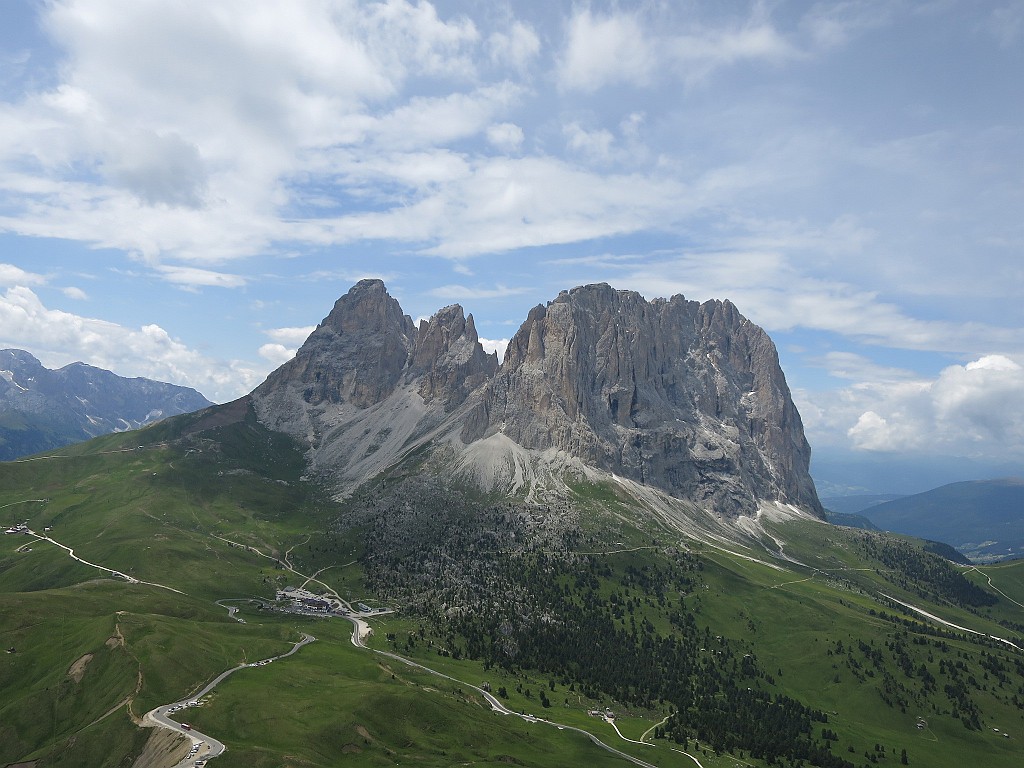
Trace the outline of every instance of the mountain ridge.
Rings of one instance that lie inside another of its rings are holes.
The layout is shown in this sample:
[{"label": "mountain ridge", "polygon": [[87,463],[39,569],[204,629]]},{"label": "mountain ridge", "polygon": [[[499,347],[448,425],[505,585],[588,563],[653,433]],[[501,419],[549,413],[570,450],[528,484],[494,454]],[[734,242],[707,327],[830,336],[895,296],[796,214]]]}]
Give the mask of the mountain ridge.
[{"label": "mountain ridge", "polygon": [[0,349],[0,460],[6,460],[59,447],[116,431],[135,429],[160,419],[210,406],[211,402],[194,389],[143,378],[127,378],[81,362],[76,362],[54,370],[48,369],[30,353],[23,350]]},{"label": "mountain ridge", "polygon": [[950,545],[975,562],[990,562],[1024,555],[1024,479],[1012,477],[984,481],[972,480],[951,483],[917,494],[902,497],[865,508],[860,513],[881,529],[937,541]]},{"label": "mountain ridge", "polygon": [[727,301],[693,302],[681,296],[649,301],[637,293],[601,284],[576,287],[533,309],[510,342],[501,365],[481,347],[473,321],[458,304],[445,307],[416,327],[380,280],[362,280],[339,300],[290,361],[275,371],[251,394],[260,422],[305,441],[314,470],[333,477],[342,494],[400,461],[402,456],[429,444],[452,451],[453,467],[493,488],[532,492],[546,483],[558,486],[560,474],[595,470],[665,492],[670,496],[724,516],[755,515],[763,502],[794,505],[819,518],[823,513],[807,469],[810,451],[771,339]]}]

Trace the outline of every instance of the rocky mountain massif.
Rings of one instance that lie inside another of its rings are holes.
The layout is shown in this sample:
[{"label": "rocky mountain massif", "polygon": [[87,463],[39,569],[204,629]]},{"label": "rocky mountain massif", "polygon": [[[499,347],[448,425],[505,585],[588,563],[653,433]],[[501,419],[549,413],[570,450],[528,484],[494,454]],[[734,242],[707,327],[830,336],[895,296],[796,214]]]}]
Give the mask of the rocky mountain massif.
[{"label": "rocky mountain massif", "polygon": [[[501,362],[481,349],[472,319],[450,306],[416,327],[379,282],[364,282],[344,296],[294,359],[247,398],[90,442],[45,461],[0,462],[0,582],[0,764],[107,767],[195,762],[197,733],[223,742],[230,765],[588,765],[817,766],[823,768],[1019,766],[1024,660],[1024,562],[956,567],[932,544],[822,523],[807,472],[807,447],[769,340],[725,302],[654,301],[604,286],[579,287],[532,311]],[[195,696],[215,679],[222,682],[186,715],[192,729],[142,730],[143,714]],[[330,619],[319,604],[277,599],[280,591],[297,584],[343,605]],[[224,678],[241,661],[280,659]],[[317,641],[283,658],[304,633]]]},{"label": "rocky mountain massif", "polygon": [[0,349],[0,460],[4,461],[70,444],[112,432],[133,429],[173,415],[191,412],[211,405],[210,401],[193,389],[141,378],[125,378],[108,371],[79,362],[54,370],[47,369],[32,355],[22,350]]},{"label": "rocky mountain massif", "polygon": [[304,441],[313,470],[329,478],[342,495],[426,445],[443,471],[473,480],[485,488],[536,494],[565,482],[567,478],[612,477],[642,493],[648,490],[726,518],[755,515],[766,503],[791,506],[820,518],[822,512],[808,469],[810,451],[770,338],[727,301],[693,302],[678,296],[648,301],[635,292],[616,290],[605,284],[577,287],[532,310],[509,344],[502,363],[481,348],[473,320],[459,305],[447,306],[417,328],[379,280],[363,280],[342,297],[289,363],[276,370],[251,396],[261,423]]}]

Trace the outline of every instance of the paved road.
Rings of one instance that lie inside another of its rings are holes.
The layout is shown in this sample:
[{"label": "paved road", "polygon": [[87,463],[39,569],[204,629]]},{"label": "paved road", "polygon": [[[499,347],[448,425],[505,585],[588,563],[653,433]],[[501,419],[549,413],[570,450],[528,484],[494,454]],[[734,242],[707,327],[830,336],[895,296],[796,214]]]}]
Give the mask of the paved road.
[{"label": "paved road", "polygon": [[496,713],[518,717],[530,723],[539,723],[562,730],[574,731],[588,738],[596,745],[642,768],[658,768],[653,765],[608,745],[587,730],[573,726],[561,724],[528,714],[516,712],[510,709],[490,693],[474,685],[450,676],[394,653],[371,648],[365,645],[365,639],[371,631],[367,624],[358,617],[350,616],[348,618],[354,625],[351,641],[354,646],[394,660],[474,690],[484,698]]},{"label": "paved road", "polygon": [[[239,665],[220,674],[197,693],[179,701],[160,706],[146,713],[143,719],[144,724],[164,728],[188,737],[192,743],[192,749],[187,757],[178,763],[172,768],[188,768],[198,762],[212,759],[223,753],[226,748],[224,744],[210,736],[194,729],[186,730],[182,728],[183,716],[189,707],[197,706],[197,702],[230,675],[242,669],[262,666],[292,655],[302,647],[314,641],[314,637],[304,633],[301,639],[286,653],[257,662]],[[182,720],[173,720],[169,716],[173,714]]]},{"label": "paved road", "polygon": [[121,578],[132,584],[143,584],[160,588],[180,594],[185,594],[184,592],[169,586],[157,583],[139,580],[124,573],[86,560],[75,554],[74,549],[63,544],[48,536],[36,532],[30,529],[26,529],[25,533],[41,541],[45,541],[65,550],[71,558],[83,564],[108,573],[116,577]]},{"label": "paved road", "polygon": [[966,632],[972,634],[985,637],[1005,644],[1019,651],[1024,649],[1007,639],[1001,637],[978,631],[952,623],[909,603],[903,601],[884,593],[879,592],[879,595],[903,606],[908,609],[948,627]]}]

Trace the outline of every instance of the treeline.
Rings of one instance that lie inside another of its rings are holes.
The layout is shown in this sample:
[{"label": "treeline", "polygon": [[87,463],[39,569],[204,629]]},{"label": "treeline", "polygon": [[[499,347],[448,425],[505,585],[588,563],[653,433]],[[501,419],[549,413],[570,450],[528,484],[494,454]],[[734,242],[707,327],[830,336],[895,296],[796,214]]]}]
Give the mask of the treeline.
[{"label": "treeline", "polygon": [[859,547],[863,555],[884,565],[890,572],[883,575],[891,582],[909,591],[913,591],[924,597],[945,600],[960,606],[976,608],[993,605],[999,601],[997,596],[983,589],[969,580],[945,558],[896,538],[864,534],[859,539]]},{"label": "treeline", "polygon": [[[791,698],[749,688],[733,688],[720,695],[704,699],[689,709],[672,714],[665,725],[664,736],[683,744],[691,734],[717,752],[733,752],[746,749],[751,757],[774,763],[784,758],[790,761],[803,761],[825,768],[854,768],[854,764],[831,753],[829,746],[818,742],[811,735],[811,721],[825,722],[827,718],[822,712],[808,708]],[[822,729],[823,737],[835,737],[835,733]]]},{"label": "treeline", "polygon": [[721,752],[744,750],[761,759],[842,768],[852,765],[832,754],[827,744],[815,736],[813,724],[827,722],[827,716],[783,695],[768,692],[775,682],[745,645],[701,627],[687,604],[703,586],[698,557],[682,551],[649,549],[640,554],[610,551],[625,548],[583,528],[572,505],[538,506],[506,501],[493,503],[465,491],[460,495],[421,476],[364,491],[350,501],[339,527],[359,528],[365,548],[362,558],[370,590],[419,614],[427,630],[392,639],[398,651],[409,651],[425,642],[444,655],[472,658],[513,673],[539,673],[549,679],[545,689],[534,693],[545,707],[562,705],[577,694],[592,700],[612,699],[622,705],[670,710],[674,715],[657,735],[678,741],[692,739]]}]

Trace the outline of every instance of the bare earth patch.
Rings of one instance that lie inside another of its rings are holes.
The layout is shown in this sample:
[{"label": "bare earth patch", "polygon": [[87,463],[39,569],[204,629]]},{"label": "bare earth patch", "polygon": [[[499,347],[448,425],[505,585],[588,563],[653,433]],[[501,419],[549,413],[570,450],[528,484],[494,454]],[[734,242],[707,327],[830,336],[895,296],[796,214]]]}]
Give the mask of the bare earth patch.
[{"label": "bare earth patch", "polygon": [[93,658],[93,654],[87,653],[74,662],[69,669],[67,675],[77,683],[80,683],[83,677],[89,663]]},{"label": "bare earth patch", "polygon": [[190,741],[184,736],[162,728],[156,728],[147,741],[143,751],[133,764],[132,768],[161,768],[178,764],[188,753]]}]

